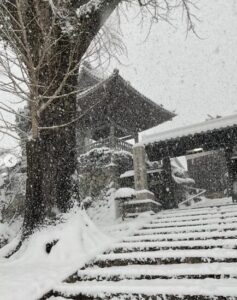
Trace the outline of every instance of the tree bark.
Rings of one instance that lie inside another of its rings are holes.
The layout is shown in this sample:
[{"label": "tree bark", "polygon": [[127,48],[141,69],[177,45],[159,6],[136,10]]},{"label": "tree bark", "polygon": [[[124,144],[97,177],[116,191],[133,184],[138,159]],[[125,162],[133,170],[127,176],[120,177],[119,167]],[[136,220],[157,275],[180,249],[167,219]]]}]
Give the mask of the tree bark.
[{"label": "tree bark", "polygon": [[[26,208],[24,226],[24,231],[28,233],[30,232],[47,218],[53,219],[58,212],[66,212],[71,205],[72,175],[76,169],[76,132],[75,123],[71,122],[78,117],[76,111],[77,105],[75,92],[78,88],[77,75],[78,77],[78,65],[93,39],[103,24],[118,4],[120,0],[113,0],[108,4],[101,5],[101,10],[94,11],[90,18],[86,17],[80,20],[81,24],[78,33],[73,39],[66,34],[62,33],[61,28],[56,26],[53,31],[53,40],[57,41],[46,59],[44,66],[39,72],[39,85],[36,86],[36,94],[40,95],[45,93],[39,86],[46,87],[50,87],[48,96],[53,95],[65,78],[65,74],[70,73],[60,92],[50,105],[40,113],[38,121],[40,130],[39,136],[27,144],[27,171]],[[36,66],[40,58],[40,50],[32,44],[34,56]],[[49,15],[46,5],[42,10],[43,15]],[[44,18],[40,15],[39,19],[43,22]],[[39,42],[36,41],[37,46]],[[70,123],[70,125],[64,125]]]},{"label": "tree bark", "polygon": [[27,174],[26,191],[25,214],[23,227],[24,229],[23,235],[25,236],[29,235],[35,226],[43,221],[44,211],[45,207],[44,207],[42,199],[42,187],[40,183],[42,178],[41,163],[40,159],[42,154],[41,151],[41,144],[39,140],[32,140],[27,142],[26,146],[27,164]]},{"label": "tree bark", "polygon": [[[43,127],[50,127],[55,126],[55,129],[42,129],[38,138],[27,143],[27,179],[26,202],[26,208],[24,226],[26,233],[30,232],[47,218],[52,219],[55,217],[57,212],[66,212],[71,205],[71,177],[76,168],[76,140],[75,123],[65,126],[63,126],[76,118],[76,94],[62,97],[46,110],[42,115],[40,119],[40,125]],[[63,90],[63,94],[77,88],[77,75],[73,74],[68,81],[66,87],[67,91]],[[60,82],[60,77],[54,84],[57,86]],[[66,62],[62,69],[67,68]]]}]

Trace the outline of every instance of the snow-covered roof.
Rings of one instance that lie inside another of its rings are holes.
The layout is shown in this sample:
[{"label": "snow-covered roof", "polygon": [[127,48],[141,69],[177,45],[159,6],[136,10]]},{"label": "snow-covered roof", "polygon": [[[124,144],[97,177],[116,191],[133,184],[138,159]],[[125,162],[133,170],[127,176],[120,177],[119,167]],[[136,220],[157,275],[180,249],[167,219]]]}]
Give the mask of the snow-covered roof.
[{"label": "snow-covered roof", "polygon": [[79,85],[82,91],[77,95],[78,103],[82,116],[79,122],[81,127],[82,123],[92,130],[94,140],[107,137],[109,135],[110,123],[113,123],[116,128],[116,136],[121,137],[125,135],[133,135],[163,123],[172,119],[175,115],[174,113],[169,111],[152,101],[132,87],[132,85],[119,75],[119,71],[115,69],[113,73],[108,77],[106,79],[100,80],[96,77],[87,69],[83,67],[79,80]]},{"label": "snow-covered roof", "polygon": [[226,117],[218,118],[199,123],[182,127],[167,131],[157,133],[153,133],[149,135],[144,135],[143,138],[143,142],[144,144],[148,144],[154,142],[158,142],[181,137],[209,131],[214,130],[235,126],[237,126],[237,114],[234,114]]}]

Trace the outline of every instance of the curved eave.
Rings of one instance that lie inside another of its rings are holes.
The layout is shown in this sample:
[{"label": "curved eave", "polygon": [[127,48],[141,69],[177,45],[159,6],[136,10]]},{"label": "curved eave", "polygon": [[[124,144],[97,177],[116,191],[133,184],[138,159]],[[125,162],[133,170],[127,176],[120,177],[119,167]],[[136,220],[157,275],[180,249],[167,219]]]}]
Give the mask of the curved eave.
[{"label": "curved eave", "polygon": [[147,103],[156,110],[163,113],[163,114],[167,115],[166,121],[170,120],[176,116],[177,116],[176,114],[164,108],[163,106],[159,105],[148,98],[142,94],[132,86],[129,82],[125,80],[118,74],[117,76],[117,80],[119,80],[120,84],[124,86],[124,88],[128,89],[130,91],[138,97],[143,101]]},{"label": "curved eave", "polygon": [[[103,109],[102,106],[106,107],[104,103],[109,104],[110,110],[106,112],[113,121],[118,124],[124,125],[128,128],[133,128],[134,133],[135,132],[143,131],[159,125],[171,119],[177,115],[167,110],[161,106],[155,103],[140,93],[119,75],[118,72],[114,72],[111,76],[95,85],[85,91],[78,94],[78,100],[82,111],[86,111],[91,106],[99,108],[101,113]],[[122,124],[120,124],[121,120],[121,116],[123,116],[122,120]]]}]

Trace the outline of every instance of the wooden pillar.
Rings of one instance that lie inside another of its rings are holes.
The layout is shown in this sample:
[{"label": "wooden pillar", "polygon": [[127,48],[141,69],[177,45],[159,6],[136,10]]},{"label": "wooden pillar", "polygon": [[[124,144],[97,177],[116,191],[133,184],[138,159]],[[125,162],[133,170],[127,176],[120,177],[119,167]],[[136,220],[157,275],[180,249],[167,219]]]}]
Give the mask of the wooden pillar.
[{"label": "wooden pillar", "polygon": [[86,137],[85,131],[81,128],[79,130],[78,128],[76,135],[77,133],[76,140],[77,150],[77,154],[78,156],[84,153],[85,153],[86,149],[85,139]]},{"label": "wooden pillar", "polygon": [[137,133],[139,132],[135,133],[134,138],[135,143],[139,143],[139,133]]},{"label": "wooden pillar", "polygon": [[231,158],[233,153],[233,149],[228,147],[225,150],[225,154],[226,162],[228,173],[227,192],[227,196],[232,196],[233,180],[233,162]]},{"label": "wooden pillar", "polygon": [[88,151],[88,148],[91,143],[92,135],[92,133],[91,128],[86,128],[85,132],[84,133],[84,143],[85,151]]},{"label": "wooden pillar", "polygon": [[115,128],[114,124],[111,124],[110,127],[110,144],[111,148],[115,148],[116,147],[115,134]]},{"label": "wooden pillar", "polygon": [[233,202],[237,203],[237,146],[235,147],[234,147],[231,159],[232,163],[232,176],[233,180],[232,189],[232,198]]},{"label": "wooden pillar", "polygon": [[164,189],[165,204],[166,202],[165,208],[172,208],[176,207],[175,197],[174,192],[174,185],[172,176],[172,172],[170,159],[169,157],[165,157],[163,160],[163,170],[164,186],[163,191]]}]

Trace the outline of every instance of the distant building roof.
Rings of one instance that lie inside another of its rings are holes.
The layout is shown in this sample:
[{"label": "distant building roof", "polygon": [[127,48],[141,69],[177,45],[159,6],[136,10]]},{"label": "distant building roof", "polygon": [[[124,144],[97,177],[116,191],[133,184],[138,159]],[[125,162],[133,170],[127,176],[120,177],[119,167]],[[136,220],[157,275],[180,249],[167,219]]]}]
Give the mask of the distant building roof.
[{"label": "distant building roof", "polygon": [[231,149],[237,144],[237,114],[235,114],[230,116],[209,120],[205,122],[183,127],[157,134],[147,135],[143,141],[145,145],[146,151],[150,160],[158,160],[167,157],[176,157],[186,155],[195,151],[209,151],[221,149]]},{"label": "distant building roof", "polygon": [[153,133],[149,135],[145,135],[143,136],[143,140],[144,144],[148,144],[154,142],[159,142],[182,137],[211,131],[234,126],[237,126],[237,114],[235,114],[225,117],[217,118],[205,121],[205,122],[198,123],[191,125],[186,126],[177,128],[172,130],[157,133]]}]

